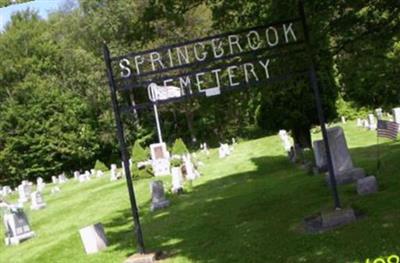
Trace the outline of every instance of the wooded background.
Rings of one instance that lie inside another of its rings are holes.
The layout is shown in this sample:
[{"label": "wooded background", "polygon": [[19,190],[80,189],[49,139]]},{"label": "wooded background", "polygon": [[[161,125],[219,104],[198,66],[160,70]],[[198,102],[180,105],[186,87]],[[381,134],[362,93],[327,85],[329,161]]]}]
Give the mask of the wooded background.
[{"label": "wooded background", "polygon": [[[16,185],[23,179],[33,180],[40,175],[47,180],[58,173],[92,168],[97,159],[107,164],[120,162],[114,122],[102,53],[102,42],[107,42],[113,54],[122,54],[179,42],[218,33],[240,29],[298,16],[298,2],[294,0],[285,1],[273,0],[258,1],[254,0],[232,1],[166,0],[162,1],[128,0],[121,1],[101,0],[80,0],[78,6],[68,2],[46,20],[40,18],[35,11],[29,10],[15,14],[0,35],[0,184]],[[399,106],[400,96],[399,78],[400,74],[400,23],[399,0],[335,1],[305,1],[307,20],[310,27],[312,51],[316,62],[325,111],[330,122],[342,115],[353,118],[379,107],[389,111],[393,106]],[[310,128],[318,123],[313,94],[306,79],[256,87],[252,92],[238,92],[227,95],[160,107],[163,136],[168,144],[181,137],[188,146],[195,149],[204,141],[212,146],[228,140],[232,137],[251,138],[285,129],[290,130],[297,143],[305,147],[310,146]],[[138,118],[126,118],[126,136],[130,148],[137,140],[143,147],[157,140],[153,112],[138,112]],[[8,5],[10,1],[0,1],[0,8]]]}]

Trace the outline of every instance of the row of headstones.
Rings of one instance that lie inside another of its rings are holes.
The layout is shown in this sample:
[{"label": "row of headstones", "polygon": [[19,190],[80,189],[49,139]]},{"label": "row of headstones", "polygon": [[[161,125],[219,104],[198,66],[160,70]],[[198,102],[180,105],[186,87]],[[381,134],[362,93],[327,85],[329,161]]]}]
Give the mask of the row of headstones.
[{"label": "row of headstones", "polygon": [[[361,168],[354,167],[347,144],[344,132],[341,127],[333,127],[327,129],[328,138],[330,151],[333,164],[333,170],[337,184],[345,184],[355,182],[357,182],[357,192],[361,195],[375,192],[378,190],[377,179],[373,176],[365,177],[365,171]],[[324,140],[317,140],[313,142],[313,148],[315,160],[315,173],[326,172],[328,171],[327,158],[325,148]],[[285,130],[280,130],[279,136],[283,144],[285,151],[288,152],[289,159],[294,162],[299,155],[301,155],[301,149],[297,150],[295,146],[293,146],[292,141]],[[324,177],[328,185],[330,185],[330,178],[328,174]]]},{"label": "row of headstones", "polygon": [[[172,183],[172,192],[176,194],[182,193],[184,180],[188,180],[192,181],[199,177],[200,173],[197,171],[193,162],[191,154],[186,154],[182,156],[172,156],[172,158],[178,158],[182,159],[183,163],[182,167],[174,167],[171,169]],[[80,234],[83,245],[87,254],[97,253],[107,247],[108,243],[103,227],[101,223],[97,223],[80,229]],[[159,180],[150,182],[151,200],[150,210],[153,211],[165,208],[169,206],[171,202],[166,197],[163,181]],[[117,172],[116,166],[112,164],[111,170]]]},{"label": "row of headstones", "polygon": [[[0,205],[4,210],[3,222],[5,227],[5,245],[14,245],[18,244],[24,240],[34,237],[35,233],[31,229],[26,215],[23,209],[23,204],[31,199],[31,204],[30,208],[33,210],[37,210],[45,208],[46,206],[41,193],[44,189],[46,185],[41,177],[37,177],[37,191],[32,192],[33,184],[34,183],[23,180],[17,188],[18,194],[19,194],[18,205],[9,205],[4,202]],[[99,170],[92,169],[90,172],[86,171],[81,175],[79,171],[74,172],[74,178],[80,182],[88,181],[92,177],[101,177],[105,174]],[[52,180],[53,184],[62,184],[68,181],[64,173],[57,177],[52,175]],[[1,190],[1,194],[3,197],[13,192],[9,186],[4,186]],[[92,231],[93,226],[80,230],[83,242],[86,235],[85,233]],[[94,244],[89,242],[89,249],[85,243],[85,249],[90,253],[90,245],[93,249]],[[61,190],[57,186],[52,189],[52,193],[58,192]],[[117,171],[116,165],[112,165],[112,171]],[[95,235],[102,234],[98,230]],[[100,226],[94,225],[97,229]],[[119,174],[118,177],[122,177]]]},{"label": "row of headstones", "polygon": [[81,175],[80,171],[75,171],[74,174],[74,178],[76,181],[83,182],[90,181],[92,177],[93,179],[94,177],[98,178],[104,176],[104,175],[103,171],[99,170],[91,169],[90,172],[87,170],[83,173]]},{"label": "row of headstones", "polygon": [[[377,128],[377,123],[376,119],[380,121],[383,117],[383,112],[381,108],[377,108],[379,109],[375,109],[375,115],[370,113],[366,119],[357,118],[356,126],[361,127],[362,127],[366,128],[370,130],[376,130]],[[390,121],[393,121],[399,124],[400,124],[400,108],[395,108],[392,110],[392,114],[391,116],[388,112],[387,114],[387,118],[388,117]],[[343,121],[343,117],[342,117],[342,123]]]},{"label": "row of headstones", "polygon": [[10,186],[0,186],[0,195],[1,197],[5,197],[12,193],[13,192]]}]

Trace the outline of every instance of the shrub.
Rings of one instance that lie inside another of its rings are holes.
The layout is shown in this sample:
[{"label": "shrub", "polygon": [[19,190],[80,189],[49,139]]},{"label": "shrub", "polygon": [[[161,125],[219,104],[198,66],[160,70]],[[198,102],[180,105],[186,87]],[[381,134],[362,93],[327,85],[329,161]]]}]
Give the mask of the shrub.
[{"label": "shrub", "polygon": [[141,169],[140,170],[137,166],[139,162],[145,161],[148,159],[149,155],[149,151],[145,149],[141,146],[139,141],[135,141],[134,145],[132,149],[132,157],[131,155],[132,162],[132,166],[131,171],[132,177],[141,178],[147,178],[152,176],[153,174],[151,166],[147,166]]},{"label": "shrub", "polygon": [[103,172],[105,172],[109,170],[106,165],[102,162],[98,160],[96,160],[94,168],[95,170],[99,170]]},{"label": "shrub", "polygon": [[189,152],[185,144],[181,138],[177,138],[179,139],[176,139],[172,148],[172,154],[175,155],[181,155],[185,154]]},{"label": "shrub", "polygon": [[358,107],[352,102],[345,101],[342,97],[339,97],[337,101],[336,102],[337,111],[339,118],[340,116],[344,116],[349,120],[353,120],[357,118],[366,118],[371,111],[371,110],[368,109],[364,107]]},{"label": "shrub", "polygon": [[144,149],[140,144],[139,141],[135,141],[134,145],[132,149],[131,157],[132,161],[137,163],[143,161],[147,160],[149,156],[149,152]]}]

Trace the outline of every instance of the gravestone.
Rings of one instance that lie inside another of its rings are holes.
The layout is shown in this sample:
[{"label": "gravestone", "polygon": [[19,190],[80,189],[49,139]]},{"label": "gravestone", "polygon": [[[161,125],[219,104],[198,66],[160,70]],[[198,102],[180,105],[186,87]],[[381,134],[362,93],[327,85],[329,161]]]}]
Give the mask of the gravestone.
[{"label": "gravestone", "polygon": [[369,114],[368,117],[368,126],[369,124],[368,129],[371,130],[375,130],[377,129],[377,125],[375,120],[375,116],[373,114]]},{"label": "gravestone", "polygon": [[46,207],[46,205],[40,192],[38,191],[31,193],[31,209],[33,210],[37,210],[42,209]]},{"label": "gravestone", "polygon": [[63,184],[67,182],[67,179],[64,173],[63,173],[59,175],[58,178],[58,184]]},{"label": "gravestone", "polygon": [[364,119],[363,119],[362,123],[363,121],[363,127],[367,129],[369,129],[369,125],[368,120]]},{"label": "gravestone", "polygon": [[119,174],[117,172],[117,166],[115,164],[111,164],[111,170],[110,168],[111,172],[110,174],[111,178],[110,176],[110,181],[114,181],[120,179]]},{"label": "gravestone", "polygon": [[91,169],[90,172],[90,176],[95,177],[96,175],[96,170],[95,169]]},{"label": "gravestone", "polygon": [[290,152],[291,146],[292,148],[292,143],[290,141],[289,136],[286,131],[287,130],[280,130],[278,134],[280,138],[283,145],[284,149],[286,152]]},{"label": "gravestone", "polygon": [[378,184],[375,176],[367,176],[369,177],[362,178],[358,180],[357,181],[357,193],[360,195],[366,195],[370,194],[375,193],[378,191]]},{"label": "gravestone", "polygon": [[101,223],[96,223],[98,224],[91,225],[83,228],[79,230],[80,235],[86,254],[93,254],[105,249],[107,246],[108,242],[106,237],[105,234],[103,226]]},{"label": "gravestone", "polygon": [[4,215],[3,220],[5,227],[5,243],[8,247],[8,245],[14,245],[18,244],[22,241],[30,238],[36,235],[30,228],[28,220],[22,208],[17,207],[13,206],[9,206]]},{"label": "gravestone", "polygon": [[104,175],[103,171],[99,170],[97,170],[96,175],[96,177],[102,177]]},{"label": "gravestone", "polygon": [[55,194],[60,192],[61,191],[59,187],[57,186],[53,187],[51,190],[51,194]]},{"label": "gravestone", "polygon": [[11,187],[9,186],[4,186],[2,189],[2,196],[5,197],[10,194],[12,193]]},{"label": "gravestone", "polygon": [[37,180],[37,191],[42,192],[44,190],[45,186],[46,185],[41,177],[38,177]]},{"label": "gravestone", "polygon": [[58,178],[55,176],[50,177],[52,178],[52,183],[54,184],[58,184]]},{"label": "gravestone", "polygon": [[180,167],[173,167],[171,168],[172,180],[172,192],[175,193],[179,193],[183,191],[183,179],[182,172]]},{"label": "gravestone", "polygon": [[228,144],[224,144],[220,143],[219,152],[219,158],[224,158],[230,155],[231,153],[231,149]]},{"label": "gravestone", "polygon": [[200,175],[198,171],[195,168],[190,156],[190,154],[188,154],[183,156],[184,165],[186,173],[186,178],[189,180],[193,180],[199,177],[200,177]]},{"label": "gravestone", "polygon": [[160,176],[169,175],[170,173],[170,160],[169,162],[170,155],[168,151],[165,143],[158,143],[154,144],[151,144],[150,147],[151,156],[153,172],[155,176]]},{"label": "gravestone", "polygon": [[75,171],[74,174],[74,178],[75,180],[79,180],[80,174],[80,172],[79,171]]},{"label": "gravestone", "polygon": [[152,200],[151,207],[151,211],[153,211],[164,208],[169,206],[170,202],[170,201],[165,198],[165,195],[163,183],[162,181],[153,181],[150,186],[151,188]]},{"label": "gravestone", "polygon": [[362,127],[363,125],[362,120],[359,118],[357,118],[356,126],[358,127]]},{"label": "gravestone", "polygon": [[313,142],[313,150],[315,159],[315,163],[316,167],[318,170],[318,172],[326,172],[328,169],[326,152],[324,142],[323,140],[317,140]]},{"label": "gravestone", "polygon": [[375,108],[375,113],[377,117],[378,120],[382,120],[383,116],[383,113],[381,108],[377,108],[376,110]]},{"label": "gravestone", "polygon": [[30,184],[25,181],[23,181],[18,187],[19,198],[18,201],[19,203],[23,203],[28,201],[32,190],[32,188],[31,184]]},{"label": "gravestone", "polygon": [[86,170],[83,174],[80,174],[79,179],[78,178],[79,182],[84,182],[89,181],[91,180],[90,176],[90,172]]},{"label": "gravestone", "polygon": [[[346,140],[343,129],[339,127],[328,128],[327,132],[331,155],[333,164],[333,168],[337,184],[345,184],[353,182],[361,178],[365,177],[365,173],[363,169],[354,167],[350,153],[348,149]],[[329,173],[326,177],[327,184],[331,184],[330,183]]]},{"label": "gravestone", "polygon": [[[393,121],[397,123],[400,124],[400,107],[396,107],[398,108],[394,108],[393,111]],[[399,124],[399,129],[400,129],[400,125]]]},{"label": "gravestone", "polygon": [[341,121],[344,125],[346,122],[346,118],[343,116],[341,116]]},{"label": "gravestone", "polygon": [[209,152],[208,147],[206,143],[203,143],[203,151],[208,157],[210,153]]}]

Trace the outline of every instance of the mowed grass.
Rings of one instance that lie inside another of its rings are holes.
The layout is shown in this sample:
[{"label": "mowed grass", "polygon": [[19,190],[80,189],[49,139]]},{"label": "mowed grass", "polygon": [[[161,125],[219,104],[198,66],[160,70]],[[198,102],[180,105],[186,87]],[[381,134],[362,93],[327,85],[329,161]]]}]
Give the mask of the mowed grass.
[{"label": "mowed grass", "polygon": [[[338,188],[343,205],[351,206],[365,213],[366,217],[353,224],[322,234],[305,234],[301,226],[303,218],[333,207],[331,193],[324,183],[323,176],[314,176],[288,162],[278,136],[267,137],[237,144],[232,155],[222,160],[218,158],[217,151],[213,150],[209,159],[199,154],[205,165],[201,167],[202,177],[193,182],[185,194],[178,196],[168,195],[172,205],[168,208],[154,213],[149,211],[150,201],[149,183],[154,179],[134,181],[140,212],[146,247],[148,251],[163,250],[170,256],[162,262],[364,262],[368,258],[400,254],[400,146],[399,142],[385,142],[380,146],[382,165],[380,173],[376,174],[376,135],[350,123],[345,125],[346,136],[356,166],[365,168],[367,173],[377,175],[380,186],[380,193],[362,197],[357,195],[354,184]],[[71,180],[61,187],[61,193],[53,195],[49,194],[51,186],[47,186],[44,196],[47,206],[44,210],[30,211],[29,206],[24,207],[37,236],[17,246],[6,247],[0,242],[0,262],[121,262],[136,251],[128,196],[125,181],[110,182],[108,174],[104,178],[96,179],[86,183],[78,183]],[[98,222],[103,223],[110,245],[106,250],[94,255],[85,255],[78,230],[87,225]],[[166,188],[171,189],[170,177],[163,177]],[[0,235],[4,235],[2,225]]]}]

